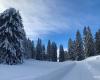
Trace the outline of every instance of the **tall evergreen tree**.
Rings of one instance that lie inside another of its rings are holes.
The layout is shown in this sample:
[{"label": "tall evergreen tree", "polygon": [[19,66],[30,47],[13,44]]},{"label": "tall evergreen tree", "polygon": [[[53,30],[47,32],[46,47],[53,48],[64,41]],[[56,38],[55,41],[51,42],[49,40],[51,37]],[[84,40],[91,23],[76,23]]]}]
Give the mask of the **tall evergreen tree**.
[{"label": "tall evergreen tree", "polygon": [[34,41],[32,41],[32,43],[31,41],[32,46],[31,50],[32,49],[31,57],[32,59],[36,59],[36,49],[34,43]]},{"label": "tall evergreen tree", "polygon": [[87,37],[87,27],[84,27],[83,34],[83,44],[84,48],[85,58],[88,57],[87,54],[87,49],[88,51],[87,46],[87,42],[88,44]]},{"label": "tall evergreen tree", "polygon": [[34,45],[32,41],[28,38],[29,39],[25,39],[24,42],[24,50],[25,48],[24,53],[24,57],[27,59],[33,58],[33,55],[34,51],[33,53],[34,47]]},{"label": "tall evergreen tree", "polygon": [[75,41],[72,41],[71,37],[68,42],[68,53],[71,60],[76,60],[76,56],[77,56],[75,52]]},{"label": "tall evergreen tree", "polygon": [[46,60],[45,57],[45,45],[42,45],[42,60]]},{"label": "tall evergreen tree", "polygon": [[23,47],[22,43],[25,36],[25,33],[23,28],[22,19],[20,15],[19,11],[17,11],[17,10],[13,8],[10,8],[8,9],[2,13],[0,15],[0,58],[1,62],[9,64],[13,64],[22,63],[23,61]]},{"label": "tall evergreen tree", "polygon": [[95,54],[95,52],[94,41],[90,28],[89,27],[85,27],[84,30],[83,35],[84,33],[84,47],[85,57],[94,56]]},{"label": "tall evergreen tree", "polygon": [[76,39],[75,48],[76,50],[75,51],[77,55],[77,60],[80,61],[78,60],[83,60],[84,58],[84,57],[83,44],[80,32],[78,30],[76,34]]},{"label": "tall evergreen tree", "polygon": [[52,49],[51,51],[52,44],[51,46],[51,41],[50,40],[48,41],[47,50],[48,60],[51,61],[52,61],[52,55],[51,57],[52,54],[51,53]]},{"label": "tall evergreen tree", "polygon": [[41,60],[42,56],[41,54],[42,52],[42,43],[41,39],[38,39],[36,49],[36,58],[37,60]]},{"label": "tall evergreen tree", "polygon": [[96,52],[97,56],[99,54],[100,56],[100,29],[96,32],[95,36],[95,40]]},{"label": "tall evergreen tree", "polygon": [[70,56],[68,52],[69,51],[64,51],[64,57],[65,61],[70,60]]},{"label": "tall evergreen tree", "polygon": [[52,61],[57,62],[57,46],[55,42],[52,42],[51,52],[52,60]]},{"label": "tall evergreen tree", "polygon": [[59,52],[59,62],[61,62],[65,61],[65,53],[63,47],[63,45],[60,45]]}]

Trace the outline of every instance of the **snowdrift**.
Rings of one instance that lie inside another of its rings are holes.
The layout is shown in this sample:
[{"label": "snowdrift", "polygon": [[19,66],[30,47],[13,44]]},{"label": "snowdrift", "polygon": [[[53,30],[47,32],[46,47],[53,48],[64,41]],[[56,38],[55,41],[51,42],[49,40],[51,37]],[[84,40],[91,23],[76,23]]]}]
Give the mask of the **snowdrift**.
[{"label": "snowdrift", "polygon": [[92,57],[82,61],[76,62],[78,61],[68,61],[61,63],[57,62],[53,62],[41,61],[29,60],[25,61],[25,63],[21,65],[5,65],[1,64],[0,67],[0,80],[100,80],[100,56],[94,56],[96,57]]}]

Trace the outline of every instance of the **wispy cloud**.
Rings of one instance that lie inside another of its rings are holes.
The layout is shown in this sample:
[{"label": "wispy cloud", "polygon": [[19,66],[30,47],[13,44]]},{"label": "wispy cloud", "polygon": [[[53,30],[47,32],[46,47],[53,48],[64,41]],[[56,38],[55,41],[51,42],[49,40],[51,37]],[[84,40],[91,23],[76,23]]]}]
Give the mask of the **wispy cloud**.
[{"label": "wispy cloud", "polygon": [[[25,27],[25,29],[27,36],[33,39],[38,38],[36,37],[42,36],[48,34],[52,32],[60,33],[64,31],[69,27],[70,27],[70,22],[68,22],[68,18],[67,20],[64,16],[61,15],[64,10],[62,12],[61,9],[63,9],[64,8],[60,6],[59,8],[59,6],[56,2],[56,0],[29,0],[31,1],[27,0],[6,0],[8,1],[4,0],[0,0],[1,5],[0,7],[0,11],[6,10],[5,9],[10,7],[14,7],[19,10],[22,15],[23,21],[23,23]],[[60,12],[59,10],[60,9]]]},{"label": "wispy cloud", "polygon": [[[93,14],[100,13],[98,10],[99,3],[96,1],[86,0],[82,1],[78,0],[73,1],[73,0],[41,0],[0,0],[0,12],[1,12],[7,8],[12,7],[13,7],[19,10],[22,16],[23,20],[24,27],[27,35],[29,37],[32,39],[37,39],[37,37],[46,36],[48,36],[48,34],[57,33],[66,33],[67,31],[70,32],[73,30],[71,29],[79,29],[83,27],[88,24],[92,24],[96,22],[98,24],[97,20],[100,20]],[[94,13],[93,11],[94,8]],[[100,19],[100,16],[99,17]]]}]

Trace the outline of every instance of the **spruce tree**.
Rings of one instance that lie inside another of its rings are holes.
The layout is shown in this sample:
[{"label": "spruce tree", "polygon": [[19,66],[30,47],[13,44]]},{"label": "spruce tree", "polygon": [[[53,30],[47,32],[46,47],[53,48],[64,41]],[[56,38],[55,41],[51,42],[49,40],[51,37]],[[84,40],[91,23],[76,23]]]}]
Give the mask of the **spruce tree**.
[{"label": "spruce tree", "polygon": [[68,52],[69,51],[64,51],[64,57],[65,61],[70,60],[70,56]]},{"label": "spruce tree", "polygon": [[33,58],[33,54],[34,52],[33,51],[34,45],[32,41],[28,38],[29,39],[25,39],[24,42],[24,46],[25,50],[24,51],[24,57],[27,59]]},{"label": "spruce tree", "polygon": [[83,60],[84,58],[84,57],[83,44],[80,32],[79,33],[79,29],[76,34],[76,42],[75,40],[76,44],[75,42],[75,48],[76,50],[75,51],[77,55],[77,60],[80,61],[78,60]]},{"label": "spruce tree", "polygon": [[46,60],[45,57],[45,45],[42,45],[42,60]]},{"label": "spruce tree", "polygon": [[42,55],[42,43],[41,39],[38,38],[37,44],[36,47],[36,58],[37,60],[41,60],[42,56],[41,53]]},{"label": "spruce tree", "polygon": [[63,47],[63,45],[60,45],[59,52],[59,62],[61,62],[65,61],[65,53]]},{"label": "spruce tree", "polygon": [[84,30],[83,35],[84,33],[84,39],[83,37],[84,43],[84,47],[85,57],[94,56],[95,54],[95,48],[94,41],[91,31],[89,27],[85,27]]},{"label": "spruce tree", "polygon": [[52,42],[51,53],[51,57],[53,62],[57,62],[57,46],[55,42]]},{"label": "spruce tree", "polygon": [[100,29],[96,32],[95,36],[95,40],[96,52],[97,55],[100,55]]},{"label": "spruce tree", "polygon": [[32,59],[36,59],[36,49],[34,43],[34,41],[31,42],[32,46],[31,48],[32,50],[31,57]]},{"label": "spruce tree", "polygon": [[68,41],[68,53],[71,61],[72,60],[76,60],[76,56],[77,56],[75,52],[75,41],[72,41],[71,37]]},{"label": "spruce tree", "polygon": [[72,45],[72,40],[73,39],[69,38],[68,43],[68,54],[70,55],[70,59],[72,59],[72,53],[73,55],[72,51],[73,43]]},{"label": "spruce tree", "polygon": [[17,10],[13,8],[10,8],[8,9],[2,13],[0,15],[0,58],[1,62],[9,64],[15,64],[22,63],[23,61],[23,43],[22,45],[23,41],[24,37],[25,37],[25,33],[23,28],[22,19],[20,15],[19,11],[17,11]]},{"label": "spruce tree", "polygon": [[50,40],[48,41],[47,50],[48,60],[51,61],[52,61],[52,55],[51,57],[52,54],[51,53],[52,49],[51,51],[52,44],[51,46],[51,41]]}]

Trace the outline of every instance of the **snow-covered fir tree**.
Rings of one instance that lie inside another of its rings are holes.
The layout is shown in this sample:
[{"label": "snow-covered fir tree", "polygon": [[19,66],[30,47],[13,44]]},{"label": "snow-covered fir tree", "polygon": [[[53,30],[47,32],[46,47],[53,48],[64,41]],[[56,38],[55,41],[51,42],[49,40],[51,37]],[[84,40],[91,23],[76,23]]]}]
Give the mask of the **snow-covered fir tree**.
[{"label": "snow-covered fir tree", "polygon": [[64,50],[64,55],[65,61],[70,60],[70,56],[67,50],[65,52]]},{"label": "snow-covered fir tree", "polygon": [[59,62],[61,62],[65,61],[65,53],[63,47],[63,45],[60,45],[59,52]]},{"label": "snow-covered fir tree", "polygon": [[68,53],[70,58],[68,59],[72,60],[76,60],[77,55],[75,51],[75,41],[72,41],[71,37],[68,41]]},{"label": "snow-covered fir tree", "polygon": [[83,60],[84,58],[83,43],[80,32],[79,33],[79,29],[76,34],[75,49],[77,49],[75,51],[77,55],[77,60],[80,61],[78,60]]},{"label": "snow-covered fir tree", "polygon": [[34,41],[32,41],[28,38],[27,40],[27,37],[24,41],[23,46],[24,44],[24,56],[26,59],[35,58],[35,52]]},{"label": "snow-covered fir tree", "polygon": [[22,19],[20,15],[19,11],[17,11],[17,10],[13,8],[10,8],[4,11],[4,12],[0,14],[0,58],[1,62],[9,64],[13,64],[22,63],[23,61],[23,47],[22,43],[25,36],[24,27],[23,29]]},{"label": "snow-covered fir tree", "polygon": [[95,54],[95,48],[94,41],[91,31],[89,27],[84,27],[84,31],[83,32],[84,36],[83,37],[84,43],[84,47],[85,57],[94,56]]},{"label": "snow-covered fir tree", "polygon": [[100,55],[100,29],[96,32],[95,36],[95,40],[96,52],[97,55]]}]

